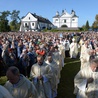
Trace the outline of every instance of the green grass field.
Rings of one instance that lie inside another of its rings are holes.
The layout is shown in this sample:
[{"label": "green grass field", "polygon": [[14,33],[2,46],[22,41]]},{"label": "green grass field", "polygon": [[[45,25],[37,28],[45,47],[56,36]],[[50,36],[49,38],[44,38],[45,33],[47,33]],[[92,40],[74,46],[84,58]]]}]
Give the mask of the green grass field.
[{"label": "green grass field", "polygon": [[[58,86],[58,93],[57,98],[75,98],[75,95],[73,95],[74,85],[73,87],[74,83],[74,77],[77,73],[78,72],[80,67],[80,63],[79,59],[74,59],[66,58],[65,61],[65,65],[62,70],[61,72],[61,76],[60,83]],[[6,81],[7,80],[5,76],[4,77],[0,77],[0,84],[3,85],[4,85],[4,84]]]},{"label": "green grass field", "polygon": [[61,72],[61,76],[60,83],[58,86],[58,94],[57,98],[75,98],[75,95],[73,94],[74,88],[74,76],[76,75],[80,68],[80,63],[79,59],[74,59],[66,58],[65,61],[65,65],[62,70]]}]

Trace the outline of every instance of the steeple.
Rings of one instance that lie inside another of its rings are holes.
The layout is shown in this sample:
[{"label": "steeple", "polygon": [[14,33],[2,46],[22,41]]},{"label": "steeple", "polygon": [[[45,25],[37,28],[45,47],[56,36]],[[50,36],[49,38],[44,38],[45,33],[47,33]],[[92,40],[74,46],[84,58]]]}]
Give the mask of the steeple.
[{"label": "steeple", "polygon": [[75,12],[72,8],[71,15],[74,16],[75,14]]},{"label": "steeple", "polygon": [[56,13],[56,16],[60,15],[59,14],[58,10]]},{"label": "steeple", "polygon": [[62,14],[64,14],[64,10],[62,10]]}]

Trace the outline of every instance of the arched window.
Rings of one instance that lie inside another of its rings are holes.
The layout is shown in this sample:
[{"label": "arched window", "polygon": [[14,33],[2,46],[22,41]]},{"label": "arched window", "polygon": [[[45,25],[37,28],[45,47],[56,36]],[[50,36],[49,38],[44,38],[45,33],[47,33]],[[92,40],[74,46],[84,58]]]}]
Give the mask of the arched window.
[{"label": "arched window", "polygon": [[29,24],[25,23],[25,27],[29,26],[27,25]]},{"label": "arched window", "polygon": [[66,19],[64,19],[64,23],[66,23]]},{"label": "arched window", "polygon": [[32,26],[34,26],[34,23],[32,23]]}]

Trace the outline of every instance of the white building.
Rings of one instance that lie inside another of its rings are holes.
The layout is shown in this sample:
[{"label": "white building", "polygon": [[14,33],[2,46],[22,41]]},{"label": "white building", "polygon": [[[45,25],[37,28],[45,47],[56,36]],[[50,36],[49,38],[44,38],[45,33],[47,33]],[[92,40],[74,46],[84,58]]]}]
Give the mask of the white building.
[{"label": "white building", "polygon": [[26,16],[21,19],[21,22],[20,31],[36,31],[41,30],[47,28],[48,29],[52,28],[53,24],[47,19],[42,17],[35,14],[33,14],[29,12]]},{"label": "white building", "polygon": [[53,25],[57,27],[58,28],[64,27],[73,28],[78,28],[78,16],[76,15],[74,10],[72,10],[71,14],[67,13],[67,11],[66,10],[62,10],[62,12],[61,16],[57,10],[55,17],[54,15],[53,20]]}]

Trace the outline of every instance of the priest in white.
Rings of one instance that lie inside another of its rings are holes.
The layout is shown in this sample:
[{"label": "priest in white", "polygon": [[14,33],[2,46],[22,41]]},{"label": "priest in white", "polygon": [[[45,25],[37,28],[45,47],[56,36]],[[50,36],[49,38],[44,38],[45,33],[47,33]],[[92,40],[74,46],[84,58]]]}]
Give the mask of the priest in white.
[{"label": "priest in white", "polygon": [[75,40],[75,37],[74,39],[73,37],[72,42],[70,45],[70,58],[76,58],[78,54],[78,45]]},{"label": "priest in white", "polygon": [[6,88],[0,85],[0,98],[14,98],[12,96]]},{"label": "priest in white", "polygon": [[57,96],[57,87],[59,79],[58,75],[59,67],[55,61],[53,59],[52,54],[48,54],[47,56],[47,60],[45,62],[51,67],[53,74],[52,78],[53,77],[51,80],[52,86],[52,92],[53,98]]},{"label": "priest in white", "polygon": [[32,81],[37,89],[38,94],[38,98],[52,98],[52,88],[51,84],[52,74],[53,76],[51,68],[47,63],[46,65],[45,61],[44,63],[43,56],[38,55],[37,58],[37,63],[33,65],[32,65],[31,69],[31,73],[30,76],[32,80]]},{"label": "priest in white", "polygon": [[[13,66],[12,67],[8,67],[10,68],[8,69],[6,75],[8,79],[9,80],[5,83],[4,87],[5,85],[5,87],[11,94],[14,98],[38,98],[37,93],[37,91],[35,87],[31,82],[32,81],[29,81],[26,77],[19,73],[19,71],[17,67]],[[6,97],[9,98],[11,97]]]},{"label": "priest in white", "polygon": [[90,51],[91,49],[87,46],[89,45],[88,41],[85,41],[83,45],[82,44],[81,49],[80,59],[81,63],[81,69],[88,65],[90,60]]},{"label": "priest in white", "polygon": [[90,66],[87,66],[80,70],[76,76],[75,76],[74,80],[74,84],[75,88],[74,92],[77,96],[77,98],[98,98],[98,59],[94,59],[90,62]]}]

